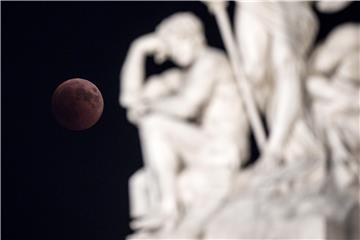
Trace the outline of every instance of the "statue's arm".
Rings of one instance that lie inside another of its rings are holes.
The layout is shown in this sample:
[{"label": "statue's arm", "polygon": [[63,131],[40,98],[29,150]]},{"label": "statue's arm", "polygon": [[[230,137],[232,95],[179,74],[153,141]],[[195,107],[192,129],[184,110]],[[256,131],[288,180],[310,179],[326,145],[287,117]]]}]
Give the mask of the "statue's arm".
[{"label": "statue's arm", "polygon": [[119,101],[121,106],[127,108],[131,107],[138,102],[141,98],[146,73],[145,72],[145,64],[146,56],[155,55],[159,54],[164,51],[160,40],[153,34],[149,34],[141,37],[134,41],[131,46],[127,56],[124,63],[122,70],[120,74],[120,92]]},{"label": "statue's arm", "polygon": [[180,70],[175,68],[166,71],[161,74],[152,76],[147,80],[145,85],[141,94],[143,100],[147,102],[151,102],[156,101],[162,98],[172,95],[178,91],[184,76]]},{"label": "statue's arm", "polygon": [[139,96],[141,91],[145,76],[145,58],[146,56],[137,43],[138,42],[134,42],[131,46],[120,74],[120,93],[119,100],[121,107],[128,108],[138,100],[140,96]]},{"label": "statue's arm", "polygon": [[325,76],[318,75],[314,75],[307,78],[306,83],[306,90],[312,98],[316,99],[317,100],[327,101],[331,101],[334,96],[336,95],[336,91],[335,90],[331,85],[330,80],[325,77]]},{"label": "statue's arm", "polygon": [[151,107],[152,110],[177,117],[182,118],[188,118],[195,117],[201,107],[210,97],[214,80],[213,68],[209,62],[204,61],[196,64],[187,76],[186,83],[184,83],[183,87],[178,93],[173,96],[168,97],[154,103]]}]

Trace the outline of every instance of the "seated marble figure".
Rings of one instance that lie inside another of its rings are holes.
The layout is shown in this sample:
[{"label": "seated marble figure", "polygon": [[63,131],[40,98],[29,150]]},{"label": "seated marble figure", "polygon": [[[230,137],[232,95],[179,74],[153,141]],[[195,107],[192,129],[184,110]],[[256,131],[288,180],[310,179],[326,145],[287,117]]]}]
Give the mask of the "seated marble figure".
[{"label": "seated marble figure", "polygon": [[[248,124],[230,64],[224,53],[207,45],[202,24],[198,18],[189,13],[177,13],[162,21],[154,32],[140,37],[132,44],[122,70],[122,78],[120,104],[128,110],[128,117],[139,129],[141,144],[143,153],[144,167],[132,176],[130,180],[131,215],[135,219],[131,226],[141,232],[157,231],[163,233],[177,231],[178,235],[196,233],[209,214],[216,210],[220,203],[231,191],[233,182],[240,165],[247,155]],[[156,60],[170,59],[179,66],[152,77],[146,77],[145,61],[147,56],[154,56]],[[177,225],[177,230],[173,229]]]}]

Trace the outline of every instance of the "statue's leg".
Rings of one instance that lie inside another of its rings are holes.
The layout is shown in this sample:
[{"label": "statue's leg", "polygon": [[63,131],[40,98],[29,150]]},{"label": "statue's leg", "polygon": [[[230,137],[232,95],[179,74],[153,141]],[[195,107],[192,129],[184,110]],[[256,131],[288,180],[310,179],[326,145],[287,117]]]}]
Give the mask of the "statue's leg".
[{"label": "statue's leg", "polygon": [[179,223],[176,229],[172,234],[172,237],[187,239],[197,239],[208,223],[212,218],[216,216],[217,211],[222,207],[232,188],[234,181],[235,171],[226,167],[212,167],[210,168],[189,169],[184,171],[182,178],[183,192],[187,192],[192,196],[188,196],[188,200],[183,217]]},{"label": "statue's leg", "polygon": [[[234,189],[234,183],[238,172],[241,160],[240,155],[241,145],[236,141],[221,140],[217,139],[210,139],[203,145],[199,155],[197,161],[185,169],[181,174],[179,180],[179,188],[180,196],[184,205],[185,212],[172,237],[187,239],[193,239],[198,237],[208,223],[216,214],[219,209],[223,206],[224,202]],[[192,159],[187,160],[191,161]]]},{"label": "statue's leg", "polygon": [[179,170],[180,158],[183,152],[196,152],[197,147],[202,145],[206,138],[202,133],[200,129],[188,123],[158,114],[150,114],[142,119],[139,126],[141,142],[146,170],[155,180],[157,187],[158,185],[160,196],[160,209],[157,214],[165,221],[176,218],[178,214],[178,209],[177,202],[178,202],[176,189],[177,183],[177,175]]},{"label": "statue's leg", "polygon": [[148,203],[149,205],[149,200],[147,194],[146,196],[147,189],[146,184],[147,180],[146,179],[145,171],[144,169],[140,169],[131,176],[129,181],[129,185],[130,215],[133,218],[137,218],[143,216],[148,212],[149,208]]}]

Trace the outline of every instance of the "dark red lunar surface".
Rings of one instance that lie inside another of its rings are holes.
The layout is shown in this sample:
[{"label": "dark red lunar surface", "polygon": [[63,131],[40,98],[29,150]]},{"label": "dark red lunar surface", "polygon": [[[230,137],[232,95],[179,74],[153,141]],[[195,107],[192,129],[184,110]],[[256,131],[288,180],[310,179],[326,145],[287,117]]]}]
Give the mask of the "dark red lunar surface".
[{"label": "dark red lunar surface", "polygon": [[57,121],[64,127],[71,130],[84,130],[89,128],[97,122],[101,116],[103,111],[103,98],[98,88],[92,82],[79,78],[71,79],[64,82],[57,87],[52,98],[52,106],[54,115]]}]

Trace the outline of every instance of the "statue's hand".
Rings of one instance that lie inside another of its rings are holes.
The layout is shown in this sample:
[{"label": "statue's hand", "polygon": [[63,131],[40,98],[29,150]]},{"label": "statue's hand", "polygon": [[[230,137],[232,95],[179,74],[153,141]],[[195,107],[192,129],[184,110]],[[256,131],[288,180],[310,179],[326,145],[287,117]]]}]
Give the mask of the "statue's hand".
[{"label": "statue's hand", "polygon": [[155,61],[160,64],[161,63],[165,60],[168,54],[167,52],[168,52],[163,41],[156,34],[152,33],[140,37],[135,41],[134,45],[136,49],[140,51],[146,55],[154,56],[155,57]]},{"label": "statue's hand", "polygon": [[129,108],[127,113],[127,117],[130,122],[136,125],[138,124],[141,118],[147,114],[150,110],[150,108],[148,104],[145,103],[147,102],[142,101],[138,103]]}]

